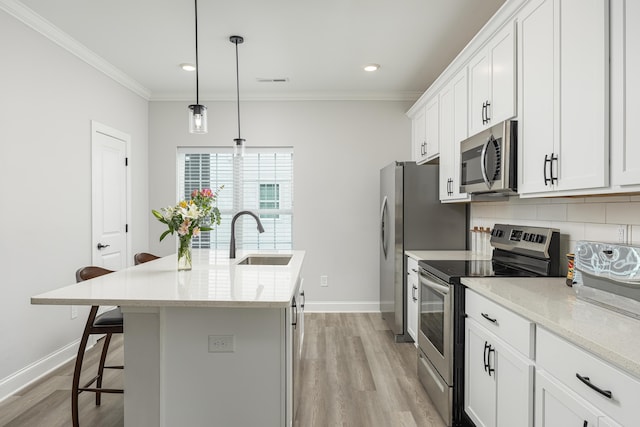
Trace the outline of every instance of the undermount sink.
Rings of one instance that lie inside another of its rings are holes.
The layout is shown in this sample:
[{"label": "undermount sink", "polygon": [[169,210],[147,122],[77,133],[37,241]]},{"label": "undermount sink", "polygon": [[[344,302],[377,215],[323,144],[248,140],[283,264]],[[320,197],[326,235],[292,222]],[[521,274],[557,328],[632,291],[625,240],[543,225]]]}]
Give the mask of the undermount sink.
[{"label": "undermount sink", "polygon": [[293,255],[275,255],[271,254],[269,255],[249,255],[237,263],[240,265],[288,265]]}]

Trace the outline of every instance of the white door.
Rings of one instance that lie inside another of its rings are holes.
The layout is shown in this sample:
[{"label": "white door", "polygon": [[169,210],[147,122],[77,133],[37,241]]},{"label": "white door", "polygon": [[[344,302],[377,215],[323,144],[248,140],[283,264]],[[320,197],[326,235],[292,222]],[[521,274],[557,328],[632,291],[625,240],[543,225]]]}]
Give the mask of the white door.
[{"label": "white door", "polygon": [[496,373],[493,369],[495,365],[495,348],[489,341],[489,337],[477,323],[468,317],[465,321],[465,380],[464,401],[465,411],[477,427],[492,427],[496,425]]},{"label": "white door", "polygon": [[598,416],[602,415],[592,406],[562,385],[550,375],[541,370],[537,370],[535,380],[536,397],[534,426],[539,427],[595,426],[598,426]]},{"label": "white door", "polygon": [[127,266],[128,255],[127,244],[127,184],[126,155],[129,136],[98,123],[92,122],[92,264],[113,270],[118,270]]}]

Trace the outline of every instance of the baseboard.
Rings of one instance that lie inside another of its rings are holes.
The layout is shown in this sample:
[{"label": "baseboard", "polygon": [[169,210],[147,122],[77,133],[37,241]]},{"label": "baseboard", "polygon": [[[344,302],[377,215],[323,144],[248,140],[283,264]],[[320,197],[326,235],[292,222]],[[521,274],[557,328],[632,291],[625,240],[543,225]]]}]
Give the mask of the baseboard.
[{"label": "baseboard", "polygon": [[[80,338],[39,360],[0,380],[0,403],[4,400],[30,384],[34,382],[70,360],[74,359],[77,353]],[[93,346],[97,340],[91,336],[87,346],[87,350]]]},{"label": "baseboard", "polygon": [[349,313],[380,313],[379,301],[372,302],[366,301],[345,302],[327,301],[318,301],[314,302],[308,301],[305,304],[305,312],[310,313],[318,312],[317,313],[329,312],[342,313],[342,312]]}]

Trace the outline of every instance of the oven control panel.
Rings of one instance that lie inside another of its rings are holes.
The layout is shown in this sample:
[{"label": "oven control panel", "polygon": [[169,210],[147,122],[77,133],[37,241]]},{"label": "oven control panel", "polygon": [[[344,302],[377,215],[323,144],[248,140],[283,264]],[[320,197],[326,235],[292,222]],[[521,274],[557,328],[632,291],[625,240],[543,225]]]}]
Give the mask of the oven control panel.
[{"label": "oven control panel", "polygon": [[524,253],[542,258],[549,258],[549,246],[559,244],[559,229],[503,224],[496,224],[491,232],[491,244],[493,247],[516,253]]}]

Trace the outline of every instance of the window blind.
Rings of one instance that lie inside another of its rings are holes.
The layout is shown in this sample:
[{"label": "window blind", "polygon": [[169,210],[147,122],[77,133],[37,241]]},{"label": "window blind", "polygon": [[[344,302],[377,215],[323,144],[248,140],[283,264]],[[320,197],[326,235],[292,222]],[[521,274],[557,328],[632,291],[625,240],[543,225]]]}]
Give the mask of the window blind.
[{"label": "window blind", "polygon": [[232,149],[225,147],[179,147],[177,156],[178,200],[188,199],[193,189],[210,188],[214,190],[224,184],[224,188],[219,195],[217,205],[221,213],[221,223],[214,231],[202,233],[200,237],[193,239],[193,248],[229,249],[232,216],[240,210],[249,210],[259,215],[265,229],[263,234],[258,233],[255,220],[249,216],[241,216],[236,223],[236,249],[292,249],[293,197],[293,151],[291,147],[265,148],[246,148],[244,157],[234,157]]}]

